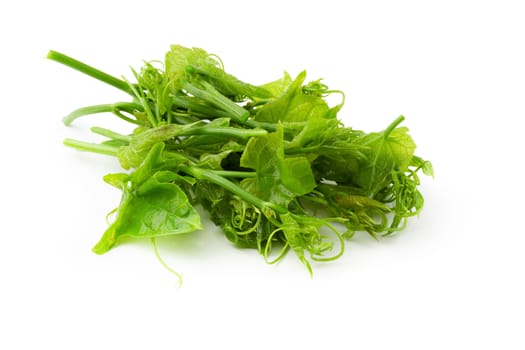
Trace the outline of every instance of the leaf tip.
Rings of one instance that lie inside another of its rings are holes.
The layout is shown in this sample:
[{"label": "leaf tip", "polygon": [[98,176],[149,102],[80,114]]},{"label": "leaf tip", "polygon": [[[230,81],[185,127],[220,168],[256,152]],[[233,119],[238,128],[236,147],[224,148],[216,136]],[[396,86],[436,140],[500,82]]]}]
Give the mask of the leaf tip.
[{"label": "leaf tip", "polygon": [[114,225],[111,225],[106,231],[102,237],[96,244],[92,249],[92,251],[96,254],[101,255],[107,252],[114,246],[116,242],[115,235]]}]

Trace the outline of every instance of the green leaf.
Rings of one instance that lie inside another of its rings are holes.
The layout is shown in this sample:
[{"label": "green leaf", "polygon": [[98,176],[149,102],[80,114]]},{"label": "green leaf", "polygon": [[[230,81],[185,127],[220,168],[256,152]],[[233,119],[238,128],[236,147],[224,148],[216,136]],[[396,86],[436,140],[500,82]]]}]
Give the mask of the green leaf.
[{"label": "green leaf", "polygon": [[328,180],[335,181],[339,184],[352,184],[354,177],[359,171],[361,162],[367,159],[363,153],[367,148],[356,143],[360,138],[364,136],[364,132],[356,131],[350,128],[344,128],[340,126],[331,131],[329,137],[324,138],[321,150],[318,157],[313,161],[312,166],[318,180]]},{"label": "green leaf", "polygon": [[316,114],[310,117],[306,122],[300,132],[296,133],[292,140],[287,145],[287,149],[299,149],[305,147],[313,147],[320,146],[333,139],[339,125],[339,121],[336,119],[332,119],[324,118],[322,115]]},{"label": "green leaf", "polygon": [[137,187],[136,191],[138,195],[141,195],[159,187],[159,184],[166,184],[183,183],[192,185],[195,184],[195,179],[191,177],[182,176],[174,172],[167,170],[162,170],[155,173],[148,179]]},{"label": "green leaf", "polygon": [[233,152],[230,150],[226,151],[225,151],[218,153],[212,154],[208,153],[202,154],[200,158],[198,163],[196,165],[201,168],[217,170],[222,170],[222,162]]},{"label": "green leaf", "polygon": [[425,175],[434,177],[434,173],[433,166],[431,162],[427,160],[425,160],[417,156],[412,156],[412,160],[410,165],[422,170]]},{"label": "green leaf", "polygon": [[310,162],[304,157],[290,157],[284,159],[281,163],[280,171],[281,181],[285,188],[292,192],[295,196],[305,195],[316,187],[316,183],[311,170]]},{"label": "green leaf", "polygon": [[282,96],[268,103],[261,108],[259,110],[254,118],[256,121],[276,123],[280,121],[283,122],[304,122],[316,116],[324,116],[329,110],[327,103],[321,97],[303,94],[302,85],[306,77],[306,71],[302,71]]},{"label": "green leaf", "polygon": [[123,190],[125,187],[129,178],[129,174],[123,173],[111,173],[113,174],[108,174],[103,177],[103,180],[107,183],[119,189]]},{"label": "green leaf", "polygon": [[155,171],[158,164],[161,163],[164,149],[164,143],[160,142],[153,145],[149,151],[146,157],[142,162],[130,176],[131,183],[134,187],[138,187],[143,184],[146,180],[150,178]]},{"label": "green leaf", "polygon": [[298,157],[284,158],[284,149],[283,130],[282,125],[279,124],[276,132],[257,137],[253,137],[248,143],[240,161],[241,167],[256,169],[255,186],[255,194],[264,200],[271,201],[279,205],[286,206],[291,200],[297,196],[303,195],[313,190],[316,185],[308,160],[303,157]]},{"label": "green leaf", "polygon": [[366,135],[359,139],[357,143],[368,148],[365,152],[366,158],[366,162],[362,162],[358,172],[355,174],[355,184],[366,190],[367,195],[372,197],[388,184],[392,171],[394,170],[402,172],[406,171],[412,160],[416,146],[414,142],[410,136],[406,127],[396,127],[405,117],[400,117],[393,122],[385,131],[372,133]]},{"label": "green leaf", "polygon": [[110,249],[123,237],[148,238],[192,232],[202,228],[199,215],[189,202],[185,194],[178,185],[170,183],[161,183],[153,177],[145,186],[140,193],[130,191],[124,193],[118,212],[117,219],[108,229],[93,249],[95,253],[101,254],[106,252]]},{"label": "green leaf", "polygon": [[230,203],[231,197],[231,193],[226,190],[222,187],[213,183],[206,181],[199,181],[194,189],[194,201],[202,206],[209,214],[212,221],[219,226],[231,220],[232,208]]},{"label": "green leaf", "polygon": [[273,169],[278,168],[280,162],[284,157],[283,133],[283,129],[281,125],[279,125],[276,132],[271,133],[258,137],[251,138],[246,147],[241,160],[241,166],[255,169],[258,171],[270,173]]},{"label": "green leaf", "polygon": [[265,84],[261,86],[261,87],[266,89],[271,95],[271,96],[275,98],[279,97],[288,90],[288,89],[292,83],[293,82],[288,72],[285,71],[283,77],[279,79]]},{"label": "green leaf", "polygon": [[93,249],[98,254],[104,253],[113,247],[121,237],[147,238],[192,232],[202,228],[200,217],[188,200],[185,193],[175,182],[193,183],[193,181],[171,171],[165,170],[158,170],[164,163],[163,153],[164,149],[164,143],[157,143],[152,148],[144,160],[134,172],[128,175],[123,173],[109,174],[104,177],[105,181],[123,191],[121,202],[117,212],[116,219]]},{"label": "green leaf", "polygon": [[153,128],[137,130],[132,136],[131,141],[128,146],[120,147],[117,154],[121,166],[125,169],[136,168],[142,163],[154,145],[170,139],[178,135],[184,130],[185,126],[176,124],[170,124]]}]

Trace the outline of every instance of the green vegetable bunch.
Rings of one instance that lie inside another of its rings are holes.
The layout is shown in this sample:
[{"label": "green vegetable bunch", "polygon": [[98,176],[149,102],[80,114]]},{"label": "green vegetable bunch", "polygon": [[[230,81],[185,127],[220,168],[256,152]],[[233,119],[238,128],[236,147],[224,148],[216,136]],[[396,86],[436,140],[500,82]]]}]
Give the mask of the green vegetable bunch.
[{"label": "green vegetable bunch", "polygon": [[[368,133],[343,126],[337,116],[345,101],[342,92],[331,90],[319,80],[305,83],[306,74],[303,70],[294,80],[286,73],[279,79],[260,86],[248,84],[225,72],[221,60],[199,48],[188,48],[173,44],[163,63],[148,62],[138,71],[133,70],[136,83],[117,78],[55,51],[50,51],[47,57],[113,86],[129,94],[131,101],[85,107],[74,111],[64,119],[66,125],[85,115],[108,112],[136,126],[132,134],[126,135],[95,126],[92,131],[108,139],[98,144],[66,139],[65,145],[81,150],[116,156],[125,172],[105,175],[104,181],[122,191],[122,199],[116,211],[116,218],[92,250],[100,255],[114,247],[122,237],[150,238],[187,233],[202,229],[201,219],[194,206],[201,205],[216,225],[220,226],[226,237],[237,246],[257,249],[269,263],[276,263],[291,249],[312,274],[311,261],[331,261],[343,255],[345,241],[359,231],[365,231],[373,237],[386,236],[403,229],[408,218],[419,213],[425,200],[418,189],[420,170],[426,175],[433,175],[432,163],[414,155],[416,146],[405,127],[398,126],[405,117],[399,116],[384,131]],[[325,98],[332,93],[341,94],[342,103],[330,107]]]}]

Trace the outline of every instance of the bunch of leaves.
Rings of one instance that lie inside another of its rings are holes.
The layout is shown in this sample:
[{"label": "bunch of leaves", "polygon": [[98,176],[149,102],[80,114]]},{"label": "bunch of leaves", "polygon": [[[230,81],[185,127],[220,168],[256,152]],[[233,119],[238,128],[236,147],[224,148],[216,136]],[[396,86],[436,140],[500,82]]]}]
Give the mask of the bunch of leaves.
[{"label": "bunch of leaves", "polygon": [[[145,62],[140,71],[132,70],[136,82],[117,78],[56,51],[50,51],[47,57],[116,87],[132,97],[129,101],[85,107],[74,111],[63,120],[66,125],[85,115],[108,112],[136,126],[132,134],[126,135],[96,126],[91,130],[109,139],[98,144],[66,138],[65,145],[81,150],[116,156],[125,172],[104,176],[106,182],[122,191],[122,199],[115,211],[115,219],[92,250],[100,255],[111,249],[124,237],[149,238],[193,232],[202,228],[201,219],[194,206],[201,205],[215,224],[221,227],[226,237],[237,246],[257,249],[269,263],[277,262],[291,250],[312,274],[311,262],[334,260],[344,253],[345,239],[350,239],[358,231],[364,231],[376,238],[397,232],[405,226],[408,218],[419,213],[424,204],[418,174],[433,175],[432,164],[415,155],[416,146],[406,127],[399,126],[405,117],[399,116],[384,131],[368,133],[344,126],[337,117],[345,101],[342,91],[330,90],[320,79],[305,84],[306,72],[302,72],[293,80],[287,72],[282,78],[259,86],[244,82],[224,71],[222,61],[202,49],[172,45],[163,62]],[[331,94],[341,94],[342,102],[330,107],[326,97]]]}]

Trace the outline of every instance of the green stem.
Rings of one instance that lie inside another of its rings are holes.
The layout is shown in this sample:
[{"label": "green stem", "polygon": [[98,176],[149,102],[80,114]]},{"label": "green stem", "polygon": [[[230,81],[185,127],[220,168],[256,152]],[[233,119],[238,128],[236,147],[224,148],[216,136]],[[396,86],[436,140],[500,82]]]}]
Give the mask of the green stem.
[{"label": "green stem", "polygon": [[264,122],[255,121],[251,119],[248,119],[248,120],[241,122],[240,123],[246,126],[254,128],[260,128],[273,132],[277,130],[277,125],[276,123]]},{"label": "green stem", "polygon": [[236,178],[243,178],[254,177],[256,176],[256,172],[243,171],[239,171],[219,170],[211,170],[214,174],[225,177]]},{"label": "green stem", "polygon": [[175,124],[187,125],[195,122],[201,120],[198,118],[196,118],[188,114],[183,113],[171,112],[170,114],[172,122],[170,123],[168,121],[168,124]]},{"label": "green stem", "polygon": [[127,142],[131,142],[131,136],[120,134],[111,130],[99,127],[92,127],[91,130],[92,132],[106,137],[115,140],[119,140]]},{"label": "green stem", "polygon": [[[148,102],[144,95],[144,94],[143,90],[137,90],[137,87],[132,85],[129,81],[125,80],[126,84],[127,83],[132,95],[140,102],[141,106],[146,113],[146,114],[151,125],[151,126],[155,127],[159,124],[158,123],[156,115],[152,112]],[[133,69],[132,70],[133,74],[137,77],[138,77],[138,73]]]},{"label": "green stem", "polygon": [[121,90],[129,94],[133,94],[132,93],[127,82],[101,71],[84,63],[70,57],[66,55],[56,51],[50,50],[47,55],[47,58],[67,66],[103,82],[108,84]]},{"label": "green stem", "polygon": [[173,103],[175,107],[181,107],[190,111],[194,113],[208,117],[231,117],[230,114],[219,109],[200,103],[192,101],[191,97],[173,96]]},{"label": "green stem", "polygon": [[211,182],[220,186],[231,192],[247,202],[252,204],[262,210],[269,208],[280,214],[284,214],[288,212],[288,210],[274,203],[265,201],[258,197],[243,189],[236,184],[219,175],[212,171],[190,166],[181,166],[180,169],[184,172],[194,177],[198,180],[202,180]]},{"label": "green stem", "polygon": [[149,133],[151,136],[143,140],[150,143],[153,139],[157,142],[164,141],[177,137],[185,136],[208,135],[245,140],[251,138],[249,137],[266,135],[268,131],[261,129],[242,129],[231,127],[218,127],[210,126],[200,121],[190,124],[183,125],[179,124],[169,124],[147,130],[145,133]]},{"label": "green stem", "polygon": [[254,136],[262,136],[267,134],[267,131],[262,129],[241,129],[230,127],[210,127],[204,126],[202,127],[190,128],[181,132],[178,136],[206,135],[228,136],[244,140]]},{"label": "green stem", "polygon": [[195,73],[206,76],[209,80],[219,82],[222,86],[227,88],[227,90],[234,90],[233,94],[239,94],[251,97],[268,98],[272,96],[269,91],[261,87],[252,85],[244,82],[229,74],[224,71],[223,68],[216,67],[212,65],[208,65],[202,66],[189,64],[186,68],[186,72],[190,74],[195,74]]},{"label": "green stem", "polygon": [[[105,104],[89,106],[80,108],[72,112],[62,120],[67,127],[75,120],[80,117],[87,115],[109,112],[112,113],[123,111],[130,113],[143,110],[142,106],[136,103],[128,102],[120,102],[112,104]],[[117,116],[121,116],[117,114]]]},{"label": "green stem", "polygon": [[312,153],[335,152],[339,152],[343,155],[343,152],[353,152],[352,154],[358,158],[359,153],[365,149],[365,147],[357,145],[349,144],[345,146],[333,146],[319,145],[304,147],[297,146],[291,147],[287,147],[287,144],[285,142],[285,154],[290,155],[306,153]]},{"label": "green stem", "polygon": [[384,132],[384,136],[385,138],[389,136],[392,131],[406,118],[402,115],[397,118],[386,128]]},{"label": "green stem", "polygon": [[63,142],[66,146],[74,148],[80,151],[84,151],[113,156],[117,156],[118,147],[116,147],[103,144],[90,143],[82,141],[66,138]]}]

